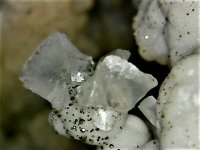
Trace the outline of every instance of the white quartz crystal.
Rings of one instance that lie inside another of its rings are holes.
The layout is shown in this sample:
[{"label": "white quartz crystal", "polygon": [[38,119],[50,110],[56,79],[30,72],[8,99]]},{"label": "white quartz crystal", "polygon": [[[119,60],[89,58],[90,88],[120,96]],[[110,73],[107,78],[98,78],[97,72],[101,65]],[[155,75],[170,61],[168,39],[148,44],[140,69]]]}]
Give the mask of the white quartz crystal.
[{"label": "white quartz crystal", "polygon": [[149,61],[156,61],[162,64],[169,64],[172,66],[176,64],[180,60],[185,57],[195,53],[199,52],[200,42],[199,37],[200,33],[199,30],[200,26],[199,22],[200,2],[197,0],[190,0],[192,1],[186,0],[143,0],[140,5],[138,13],[134,20],[133,28],[136,41],[139,47],[139,52],[141,56],[145,59]]},{"label": "white quartz crystal", "polygon": [[199,91],[200,83],[199,81],[200,77],[199,73],[200,67],[200,55],[192,55],[177,63],[172,69],[169,75],[165,80],[162,85],[160,89],[159,96],[157,104],[158,117],[160,121],[160,128],[159,132],[160,146],[161,150],[166,148],[171,149],[185,148],[186,149],[196,149],[200,148],[199,132],[200,112],[199,114],[200,102],[200,89]]},{"label": "white quartz crystal", "polygon": [[126,60],[114,55],[106,56],[102,61],[98,63],[95,73],[93,76],[78,87],[78,91],[77,100],[79,104],[86,107],[91,106],[102,107],[106,107],[108,106],[119,112],[123,112],[127,113],[130,109],[134,107],[135,105],[149,90],[157,85],[157,81],[152,75],[141,72],[137,67],[130,63]]}]

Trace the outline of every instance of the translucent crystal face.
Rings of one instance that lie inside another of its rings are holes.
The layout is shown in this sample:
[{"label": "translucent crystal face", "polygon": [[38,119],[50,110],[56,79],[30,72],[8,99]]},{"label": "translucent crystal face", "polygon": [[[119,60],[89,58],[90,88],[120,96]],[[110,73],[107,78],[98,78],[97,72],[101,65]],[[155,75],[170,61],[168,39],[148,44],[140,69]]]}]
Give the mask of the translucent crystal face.
[{"label": "translucent crystal face", "polygon": [[90,57],[79,52],[67,39],[65,35],[56,32],[52,34],[40,44],[34,53],[28,60],[24,67],[20,78],[26,87],[49,101],[54,109],[50,115],[49,120],[50,123],[59,134],[79,140],[89,144],[102,146],[103,145],[109,146],[109,148],[114,148],[114,145],[110,141],[115,138],[117,134],[123,130],[128,114],[127,112],[145,95],[147,91],[157,85],[157,81],[153,76],[143,73],[135,66],[127,61],[130,55],[129,51],[117,50],[102,58],[94,71],[94,63]]},{"label": "translucent crystal face", "polygon": [[76,97],[79,104],[85,107],[91,106],[106,107],[108,106],[112,108],[116,111],[123,112],[128,112],[138,101],[141,98],[146,94],[146,92],[157,85],[157,81],[152,75],[141,72],[137,67],[130,63],[126,60],[114,55],[110,55],[105,57],[102,61],[98,63],[94,75],[90,79],[86,81],[78,87],[78,92]]},{"label": "translucent crystal face", "polygon": [[36,49],[32,55],[23,66],[22,74],[20,78],[26,88],[48,100],[54,108],[58,109],[62,109],[62,104],[68,101],[76,95],[76,90],[73,90],[82,82],[86,79],[93,74],[93,66],[94,64],[91,57],[83,54],[77,50],[75,46],[70,42],[68,41],[67,37],[63,34],[56,32],[54,32],[47,37]]},{"label": "translucent crystal face", "polygon": [[79,82],[79,83],[84,81],[84,75],[80,72],[77,73],[71,76],[71,81],[74,82]]},{"label": "translucent crystal face", "polygon": [[102,108],[98,108],[94,113],[93,117],[93,121],[94,125],[95,125],[99,128],[104,131],[109,131],[113,129],[113,128],[120,119],[121,114],[117,112],[111,110],[107,108],[108,109]]}]

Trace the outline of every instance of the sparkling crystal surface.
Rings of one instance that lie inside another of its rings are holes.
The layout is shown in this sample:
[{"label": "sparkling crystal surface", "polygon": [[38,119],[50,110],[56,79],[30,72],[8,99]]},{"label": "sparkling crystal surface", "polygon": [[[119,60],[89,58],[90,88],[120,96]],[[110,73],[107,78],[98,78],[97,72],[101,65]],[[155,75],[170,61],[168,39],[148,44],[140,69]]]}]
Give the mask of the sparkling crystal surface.
[{"label": "sparkling crystal surface", "polygon": [[113,111],[109,109],[102,108],[98,108],[94,113],[93,118],[93,122],[96,126],[97,127],[102,130],[104,131],[108,131],[112,130],[115,125],[120,119],[120,113]]},{"label": "sparkling crystal surface", "polygon": [[102,61],[98,63],[95,74],[89,79],[81,84],[78,90],[77,100],[80,105],[85,106],[107,107],[108,106],[112,108],[116,111],[123,112],[127,112],[137,103],[139,99],[143,97],[149,90],[157,85],[156,79],[152,76],[144,73],[140,71],[137,67],[130,63],[126,60],[114,55],[106,56]]}]

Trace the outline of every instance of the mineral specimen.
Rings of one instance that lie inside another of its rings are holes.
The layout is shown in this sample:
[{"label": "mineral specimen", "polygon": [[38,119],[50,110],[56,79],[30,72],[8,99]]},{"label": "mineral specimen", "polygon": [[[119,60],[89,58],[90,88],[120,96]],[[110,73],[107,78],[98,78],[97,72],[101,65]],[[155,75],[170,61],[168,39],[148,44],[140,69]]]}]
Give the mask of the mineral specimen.
[{"label": "mineral specimen", "polygon": [[33,92],[41,96],[46,99],[52,104],[53,108],[62,109],[62,105],[67,101],[69,101],[71,93],[75,91],[73,91],[74,86],[77,86],[81,83],[78,81],[84,81],[92,72],[92,68],[93,64],[92,58],[81,53],[68,41],[66,35],[56,32],[54,32],[45,40],[37,47],[35,51],[25,64],[23,68],[22,74],[20,78],[26,88],[30,89]]},{"label": "mineral specimen", "polygon": [[[135,106],[135,105],[149,90],[157,85],[156,79],[151,75],[143,73],[135,66],[127,61],[130,55],[129,51],[119,50],[119,49],[109,54],[100,60],[94,72],[95,64],[90,57],[81,53],[70,43],[65,35],[57,32],[56,32],[49,35],[39,46],[25,64],[20,78],[26,88],[48,100],[54,109],[49,116],[49,122],[59,134],[79,140],[89,144],[112,148],[116,146],[124,148],[132,146],[141,145],[147,142],[150,138],[148,130],[144,122],[136,117],[128,115],[128,111]],[[128,145],[123,143],[118,143],[125,137],[133,139],[137,142]],[[130,138],[133,134],[138,135],[131,138]],[[139,135],[141,138],[136,140]]]}]

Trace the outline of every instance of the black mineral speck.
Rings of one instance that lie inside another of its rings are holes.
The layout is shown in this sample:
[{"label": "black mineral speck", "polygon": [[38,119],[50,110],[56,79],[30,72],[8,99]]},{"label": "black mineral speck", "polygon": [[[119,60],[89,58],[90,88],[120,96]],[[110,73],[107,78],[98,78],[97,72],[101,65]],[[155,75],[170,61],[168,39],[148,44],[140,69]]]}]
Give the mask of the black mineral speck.
[{"label": "black mineral speck", "polygon": [[91,121],[92,119],[93,118],[89,118],[88,120],[87,118],[87,121]]},{"label": "black mineral speck", "polygon": [[73,123],[76,124],[78,121],[78,119],[75,119]]},{"label": "black mineral speck", "polygon": [[98,142],[101,138],[99,135],[97,138],[97,140]]},{"label": "black mineral speck", "polygon": [[163,119],[165,117],[163,113],[161,116]]},{"label": "black mineral speck", "polygon": [[112,144],[109,145],[110,148],[114,148],[114,145]]},{"label": "black mineral speck", "polygon": [[78,125],[80,125],[84,123],[86,121],[84,119],[80,118],[79,119]]},{"label": "black mineral speck", "polygon": [[95,140],[89,139],[89,142],[93,143],[94,141]]},{"label": "black mineral speck", "polygon": [[69,105],[69,107],[73,105],[73,103],[69,103],[68,107]]},{"label": "black mineral speck", "polygon": [[59,118],[63,116],[59,114],[57,115]]},{"label": "black mineral speck", "polygon": [[83,136],[79,137],[80,140],[84,142],[87,140],[87,136]]}]

